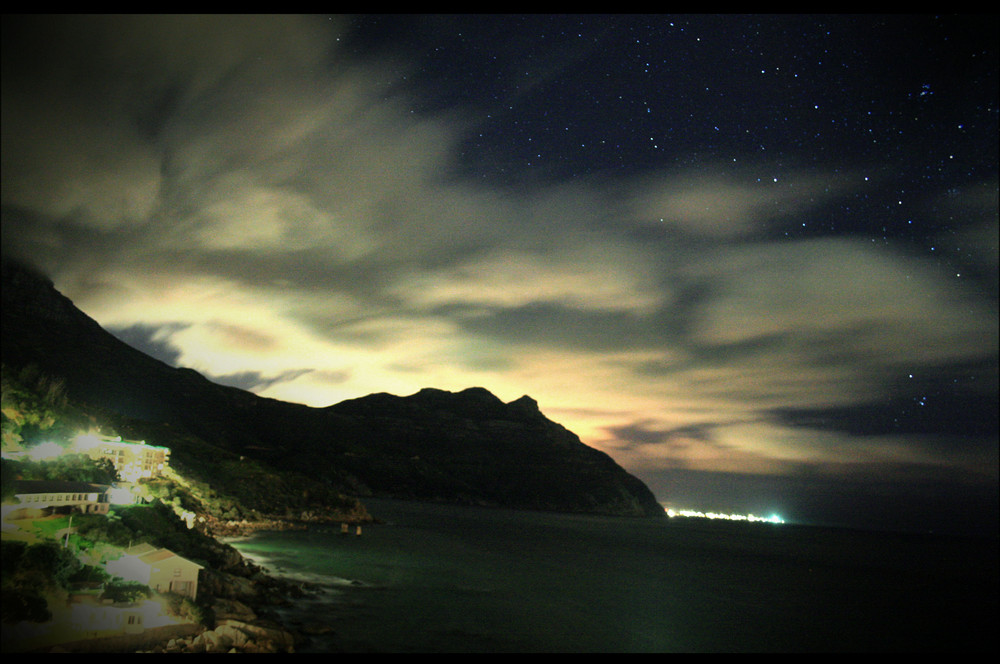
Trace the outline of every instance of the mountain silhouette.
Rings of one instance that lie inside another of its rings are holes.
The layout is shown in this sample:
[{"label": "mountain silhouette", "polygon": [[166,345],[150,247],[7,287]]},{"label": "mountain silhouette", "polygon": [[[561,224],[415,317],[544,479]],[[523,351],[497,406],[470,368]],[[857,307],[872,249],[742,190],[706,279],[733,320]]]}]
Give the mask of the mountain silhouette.
[{"label": "mountain silhouette", "polygon": [[568,512],[631,516],[662,516],[664,511],[648,488],[606,454],[583,444],[575,434],[545,417],[529,395],[506,404],[481,386],[455,392],[427,388],[407,397],[378,393],[320,408],[280,401],[212,382],[192,369],[172,367],[120,341],[58,292],[48,277],[22,264],[4,258],[2,292],[2,358],[5,367],[14,370],[34,364],[44,373],[63,379],[69,399],[126,420],[142,431],[171,430],[173,438],[193,441],[173,451],[174,459],[192,465],[211,450],[196,449],[199,444],[302,474],[348,494]]}]

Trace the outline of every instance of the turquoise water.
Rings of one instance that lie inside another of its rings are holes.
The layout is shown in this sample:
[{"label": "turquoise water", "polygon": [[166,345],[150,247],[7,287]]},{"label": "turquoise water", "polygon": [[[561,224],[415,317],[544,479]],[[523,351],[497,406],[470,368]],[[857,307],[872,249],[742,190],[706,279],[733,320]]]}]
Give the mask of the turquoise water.
[{"label": "turquoise water", "polygon": [[258,534],[233,546],[274,573],[321,583],[323,592],[280,612],[290,625],[326,625],[333,631],[298,647],[299,652],[675,652],[969,650],[996,650],[997,543],[763,524],[725,523],[686,519],[657,521],[578,516],[370,500],[369,510],[385,523],[365,527],[361,538],[332,528]]}]

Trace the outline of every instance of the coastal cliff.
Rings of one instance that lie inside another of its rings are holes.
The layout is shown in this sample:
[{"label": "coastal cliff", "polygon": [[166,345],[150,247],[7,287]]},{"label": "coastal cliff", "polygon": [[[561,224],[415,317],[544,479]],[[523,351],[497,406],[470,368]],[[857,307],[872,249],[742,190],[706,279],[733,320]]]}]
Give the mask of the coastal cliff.
[{"label": "coastal cliff", "polygon": [[337,420],[339,435],[335,444],[340,466],[363,480],[375,495],[504,507],[626,516],[658,516],[664,512],[650,491],[637,479],[627,473],[607,455],[583,444],[575,434],[544,416],[533,398],[525,396],[506,404],[484,388],[474,387],[456,393],[427,388],[407,397],[378,394],[336,404],[326,411]]}]

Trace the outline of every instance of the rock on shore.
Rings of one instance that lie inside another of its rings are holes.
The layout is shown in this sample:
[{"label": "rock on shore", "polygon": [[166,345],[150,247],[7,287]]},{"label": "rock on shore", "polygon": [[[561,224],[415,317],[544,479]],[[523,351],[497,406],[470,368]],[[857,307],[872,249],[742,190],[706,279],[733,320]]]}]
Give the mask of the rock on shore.
[{"label": "rock on shore", "polygon": [[233,619],[225,619],[217,622],[215,628],[187,638],[175,639],[145,652],[168,653],[294,653],[295,637],[292,633],[281,626],[258,620],[251,622]]},{"label": "rock on shore", "polygon": [[180,638],[172,638],[142,652],[167,653],[295,653],[296,635],[277,622],[260,617],[258,612],[242,601],[229,598],[220,598],[215,600],[212,607],[215,614],[214,628]]}]

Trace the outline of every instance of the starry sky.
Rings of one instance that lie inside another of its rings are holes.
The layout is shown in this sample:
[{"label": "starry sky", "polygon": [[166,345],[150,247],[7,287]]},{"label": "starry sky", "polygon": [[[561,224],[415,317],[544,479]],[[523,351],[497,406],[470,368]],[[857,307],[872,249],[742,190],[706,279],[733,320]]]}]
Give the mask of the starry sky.
[{"label": "starry sky", "polygon": [[426,386],[455,391],[481,385],[507,402],[529,393],[543,412],[644,480],[661,501],[681,508],[781,514],[792,521],[882,527],[978,527],[998,533],[998,37],[995,21],[979,16],[702,15],[169,16],[4,16],[2,75],[2,250],[38,266],[78,306],[116,336],[162,360],[265,396],[319,407],[376,392],[409,395]]}]

